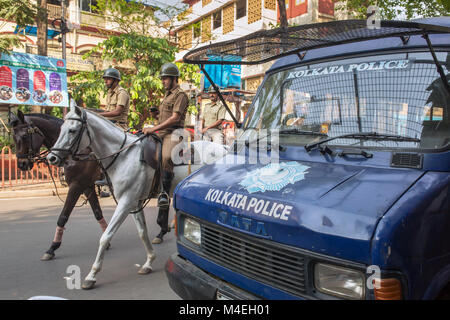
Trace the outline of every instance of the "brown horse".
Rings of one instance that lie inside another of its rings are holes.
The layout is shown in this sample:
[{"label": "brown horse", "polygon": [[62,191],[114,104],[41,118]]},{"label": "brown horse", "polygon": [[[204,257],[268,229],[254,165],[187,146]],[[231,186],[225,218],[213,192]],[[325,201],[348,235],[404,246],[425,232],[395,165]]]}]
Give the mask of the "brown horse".
[{"label": "brown horse", "polygon": [[[68,194],[58,220],[54,238],[50,247],[40,259],[44,261],[53,259],[55,255],[55,251],[60,247],[65,226],[74,207],[82,193],[87,197],[95,217],[103,231],[107,228],[107,223],[103,217],[101,208],[95,190],[95,186],[94,182],[100,178],[101,173],[101,169],[96,161],[87,161],[83,162],[71,160],[67,160],[64,166],[65,179],[69,186]],[[22,171],[30,170],[39,156],[41,147],[45,146],[49,151],[57,140],[64,120],[45,114],[24,114],[19,110],[17,116],[13,113],[9,114],[10,119],[9,123],[13,130],[13,137],[16,147],[16,152],[18,159],[18,166]],[[90,153],[86,149],[84,153]]]}]

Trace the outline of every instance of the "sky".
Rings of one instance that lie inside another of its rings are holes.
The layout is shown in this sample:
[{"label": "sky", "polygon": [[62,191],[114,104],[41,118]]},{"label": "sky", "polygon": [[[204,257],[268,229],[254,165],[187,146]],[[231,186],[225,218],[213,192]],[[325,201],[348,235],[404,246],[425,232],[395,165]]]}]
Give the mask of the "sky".
[{"label": "sky", "polygon": [[[185,10],[188,6],[185,4],[180,1],[182,0],[143,0],[147,3],[159,7],[164,7],[162,8],[173,7],[181,10],[184,8]],[[168,18],[164,15],[160,14],[156,14],[159,19],[163,20],[167,20]]]}]

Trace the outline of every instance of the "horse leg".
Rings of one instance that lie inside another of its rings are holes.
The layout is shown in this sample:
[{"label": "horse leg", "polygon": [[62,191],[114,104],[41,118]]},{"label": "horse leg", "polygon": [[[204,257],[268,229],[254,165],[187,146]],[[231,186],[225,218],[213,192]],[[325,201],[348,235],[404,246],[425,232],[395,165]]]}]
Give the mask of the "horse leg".
[{"label": "horse leg", "polygon": [[58,219],[55,233],[54,238],[50,247],[46,252],[41,258],[41,261],[47,261],[53,259],[55,255],[55,251],[60,247],[62,240],[63,233],[65,229],[64,227],[68,220],[72,211],[82,192],[82,189],[77,185],[71,185],[69,188],[68,194],[62,210]]},{"label": "horse leg", "polygon": [[152,270],[151,263],[155,260],[156,256],[154,252],[148,236],[148,232],[144,214],[142,210],[137,213],[133,215],[133,217],[137,227],[139,236],[144,244],[145,249],[147,253],[147,259],[144,265],[139,269],[138,274],[149,274]]},{"label": "horse leg", "polygon": [[111,220],[109,224],[104,232],[100,238],[99,247],[96,258],[92,267],[89,273],[86,277],[82,285],[82,289],[88,290],[93,288],[96,282],[96,274],[101,271],[104,256],[106,249],[112,238],[126,218],[129,213],[132,206],[130,204],[128,199],[122,198],[119,202]]},{"label": "horse leg", "polygon": [[170,228],[168,225],[168,219],[170,208],[169,206],[165,207],[160,207],[158,211],[157,222],[161,229],[160,232],[152,241],[153,244],[159,244],[163,241],[163,237],[166,233],[170,232]]},{"label": "horse leg", "polygon": [[[95,217],[101,228],[103,233],[105,231],[108,225],[108,224],[104,218],[102,212],[98,199],[97,195],[95,191],[95,186],[94,186],[87,188],[84,192],[84,193],[88,200],[93,212]],[[110,244],[109,243],[107,249],[111,248],[110,247]]]}]

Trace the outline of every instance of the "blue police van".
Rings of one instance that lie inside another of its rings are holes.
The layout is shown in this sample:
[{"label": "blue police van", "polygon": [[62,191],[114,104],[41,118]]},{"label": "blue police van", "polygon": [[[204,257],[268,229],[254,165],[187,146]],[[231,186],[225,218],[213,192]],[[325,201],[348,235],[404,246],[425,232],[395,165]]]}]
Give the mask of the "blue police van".
[{"label": "blue police van", "polygon": [[376,28],[361,20],[338,21],[257,32],[236,40],[214,44],[193,50],[184,57],[185,62],[201,64],[203,71],[209,55],[215,55],[214,63],[227,62],[230,55],[239,56],[241,65],[275,61],[266,73],[232,147],[225,157],[194,172],[176,187],[173,204],[176,211],[177,250],[166,263],[165,269],[171,288],[183,299],[350,299],[354,300],[419,299],[446,298],[450,290],[450,16],[409,21],[382,21]]}]

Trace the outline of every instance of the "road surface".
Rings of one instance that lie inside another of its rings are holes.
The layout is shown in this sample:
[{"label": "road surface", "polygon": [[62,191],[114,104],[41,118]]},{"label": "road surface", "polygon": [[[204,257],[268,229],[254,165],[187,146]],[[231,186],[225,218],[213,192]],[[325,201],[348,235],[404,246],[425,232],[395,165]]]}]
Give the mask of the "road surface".
[{"label": "road surface", "polygon": [[[66,227],[61,247],[56,252],[54,260],[42,262],[40,258],[48,248],[53,238],[57,219],[63,205],[57,197],[42,197],[38,198],[7,199],[0,201],[0,299],[27,299],[34,296],[54,296],[70,299],[180,299],[170,288],[164,270],[165,263],[170,255],[176,251],[176,240],[173,231],[165,237],[165,242],[154,246],[157,257],[153,264],[153,272],[147,275],[138,275],[138,265],[144,264],[146,256],[143,245],[138,236],[133,217],[128,217],[113,238],[111,249],[106,253],[102,271],[98,274],[96,287],[92,290],[68,289],[68,285],[76,285],[75,278],[77,265],[81,272],[81,281],[87,275],[95,259],[101,234],[101,230],[88,205],[74,209]],[[150,238],[158,234],[159,228],[156,224],[157,207],[146,207],[145,212]],[[110,220],[116,205],[112,197],[99,199],[106,219]],[[76,269],[67,270],[69,266]]]}]

